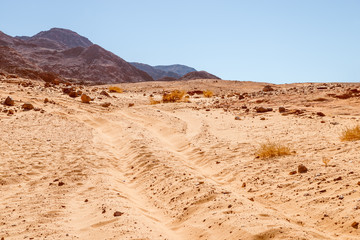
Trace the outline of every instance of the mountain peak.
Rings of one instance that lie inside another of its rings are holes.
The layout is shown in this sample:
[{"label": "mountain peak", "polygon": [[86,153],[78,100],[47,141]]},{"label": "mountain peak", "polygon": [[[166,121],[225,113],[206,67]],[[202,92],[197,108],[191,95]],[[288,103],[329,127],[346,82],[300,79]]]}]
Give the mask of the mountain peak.
[{"label": "mountain peak", "polygon": [[32,37],[30,38],[33,39],[46,38],[57,42],[67,47],[68,48],[81,47],[85,47],[85,48],[90,46],[93,44],[88,38],[84,37],[73,31],[67,29],[59,28],[52,28],[49,30],[40,32]]}]

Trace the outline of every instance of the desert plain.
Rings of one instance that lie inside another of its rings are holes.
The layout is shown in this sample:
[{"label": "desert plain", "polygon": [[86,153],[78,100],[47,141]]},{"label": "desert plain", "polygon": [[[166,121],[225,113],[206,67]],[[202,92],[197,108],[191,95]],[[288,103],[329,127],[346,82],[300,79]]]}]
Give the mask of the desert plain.
[{"label": "desert plain", "polygon": [[[359,164],[360,141],[343,141],[339,138],[344,130],[360,123],[360,83],[306,83],[278,85],[263,83],[216,80],[199,80],[164,82],[143,82],[112,85],[123,89],[123,93],[109,92],[108,85],[94,86],[66,85],[62,83],[50,84],[9,75],[0,76],[0,239],[9,239],[243,239],[360,239],[360,168]],[[274,142],[288,146],[290,155],[262,158],[257,155],[259,146],[267,142]],[[161,103],[163,94],[174,90],[185,91],[187,97],[175,103]],[[82,103],[79,95],[69,96],[66,88],[85,93],[93,99],[89,103]],[[14,101],[12,107],[3,104],[8,96]],[[206,98],[201,91],[211,91],[214,95]],[[30,103],[33,107],[24,109],[23,103]],[[151,105],[150,96],[159,103]],[[299,165],[305,166],[306,171],[299,171]]]}]

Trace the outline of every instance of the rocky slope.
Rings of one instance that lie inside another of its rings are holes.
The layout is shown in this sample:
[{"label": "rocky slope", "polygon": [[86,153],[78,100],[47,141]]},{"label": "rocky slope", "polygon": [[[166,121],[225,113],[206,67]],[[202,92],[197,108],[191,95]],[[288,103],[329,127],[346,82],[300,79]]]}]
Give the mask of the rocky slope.
[{"label": "rocky slope", "polygon": [[31,37],[12,37],[0,32],[0,45],[2,54],[0,58],[0,70],[12,73],[16,73],[22,76],[24,71],[40,71],[53,72],[63,78],[72,79],[79,82],[86,82],[90,84],[98,84],[128,82],[153,81],[152,77],[146,73],[136,68],[121,58],[97,45],[92,44],[92,42],[76,33],[65,29],[54,28],[47,31],[41,32]]}]

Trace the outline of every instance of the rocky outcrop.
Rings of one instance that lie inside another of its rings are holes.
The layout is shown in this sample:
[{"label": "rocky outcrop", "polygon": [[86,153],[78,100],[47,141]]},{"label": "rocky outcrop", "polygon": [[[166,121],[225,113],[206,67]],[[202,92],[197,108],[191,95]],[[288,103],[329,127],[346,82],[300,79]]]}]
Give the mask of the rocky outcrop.
[{"label": "rocky outcrop", "polygon": [[205,71],[193,71],[195,72],[191,72],[185,75],[179,79],[177,80],[186,80],[203,79],[219,79],[220,81],[220,78]]}]

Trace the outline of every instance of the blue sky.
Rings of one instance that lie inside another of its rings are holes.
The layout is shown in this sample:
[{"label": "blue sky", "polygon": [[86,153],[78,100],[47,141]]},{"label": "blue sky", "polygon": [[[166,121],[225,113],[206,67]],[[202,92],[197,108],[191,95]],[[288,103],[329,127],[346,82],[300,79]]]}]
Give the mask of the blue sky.
[{"label": "blue sky", "polygon": [[360,81],[360,0],[247,0],[184,0],[180,1],[162,0],[97,0],[64,0],[60,1],[38,0],[1,0],[0,30],[12,36],[19,35],[31,36],[41,31],[56,27],[67,28],[87,37],[93,42],[118,55],[127,61],[143,62],[151,65],[184,64],[200,70],[205,70],[227,80],[258,81],[278,83],[301,82]]}]

